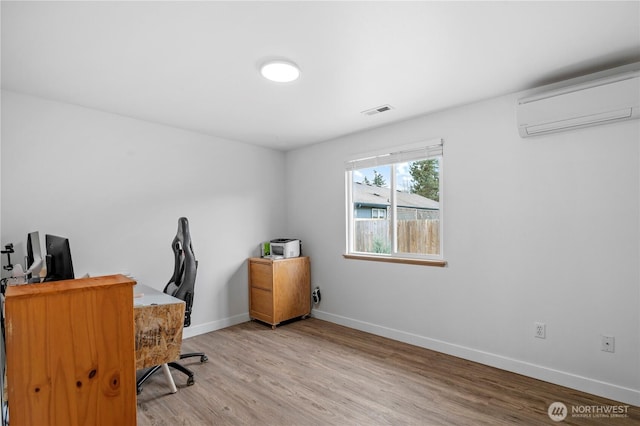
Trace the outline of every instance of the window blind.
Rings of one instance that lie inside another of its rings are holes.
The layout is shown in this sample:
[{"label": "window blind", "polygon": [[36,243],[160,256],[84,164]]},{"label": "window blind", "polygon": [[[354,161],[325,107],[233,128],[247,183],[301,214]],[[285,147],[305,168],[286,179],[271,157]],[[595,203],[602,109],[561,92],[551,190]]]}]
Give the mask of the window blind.
[{"label": "window blind", "polygon": [[428,145],[419,148],[381,154],[373,156],[353,160],[345,161],[345,170],[354,170],[392,164],[427,159],[443,155],[443,143],[441,140],[436,144]]}]

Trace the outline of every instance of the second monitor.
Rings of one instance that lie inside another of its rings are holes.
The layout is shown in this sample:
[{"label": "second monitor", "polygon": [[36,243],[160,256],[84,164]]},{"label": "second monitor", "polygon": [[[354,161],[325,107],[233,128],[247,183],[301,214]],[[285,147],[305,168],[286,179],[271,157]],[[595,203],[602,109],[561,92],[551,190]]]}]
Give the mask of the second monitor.
[{"label": "second monitor", "polygon": [[45,282],[62,280],[75,279],[73,268],[69,242],[67,238],[46,234],[45,239],[47,253],[46,258],[47,275],[44,280]]}]

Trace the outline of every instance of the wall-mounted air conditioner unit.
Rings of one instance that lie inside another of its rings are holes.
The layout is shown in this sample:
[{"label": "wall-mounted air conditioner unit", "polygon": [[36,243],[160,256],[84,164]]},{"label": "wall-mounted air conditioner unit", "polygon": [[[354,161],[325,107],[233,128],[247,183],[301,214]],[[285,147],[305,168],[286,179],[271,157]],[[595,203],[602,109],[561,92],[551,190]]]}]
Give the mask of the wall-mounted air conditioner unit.
[{"label": "wall-mounted air conditioner unit", "polygon": [[631,119],[640,118],[640,71],[630,71],[621,74],[546,91],[519,100],[517,107],[517,117],[519,132],[522,137],[529,137],[567,130]]}]

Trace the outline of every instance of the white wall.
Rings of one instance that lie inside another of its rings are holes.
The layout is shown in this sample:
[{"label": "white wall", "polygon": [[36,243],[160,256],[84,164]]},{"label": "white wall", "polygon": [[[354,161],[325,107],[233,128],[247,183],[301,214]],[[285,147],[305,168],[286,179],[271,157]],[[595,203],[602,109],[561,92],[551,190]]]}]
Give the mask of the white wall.
[{"label": "white wall", "polygon": [[[287,192],[289,199],[289,234],[301,237],[312,264],[312,285],[322,287],[322,303],[313,310],[317,317],[626,402],[640,406],[639,161],[640,120],[523,140],[517,134],[515,111],[517,95],[509,95],[287,152]],[[359,261],[343,259],[345,237],[343,161],[351,155],[433,138],[444,138],[444,254],[449,266],[444,268]],[[615,354],[600,351],[601,334],[615,335]],[[533,337],[535,320],[547,323],[547,339]]]},{"label": "white wall", "polygon": [[184,330],[187,336],[248,319],[246,258],[257,253],[259,241],[283,234],[285,223],[280,207],[285,201],[282,187],[285,161],[283,153],[89,109],[10,92],[2,91],[1,196],[1,243],[14,242],[16,250],[15,259],[21,259],[25,252],[25,240],[28,232],[38,230],[43,241],[46,233],[69,237],[76,276],[127,272],[140,282],[161,290],[173,274],[173,255],[171,243],[176,233],[178,217],[185,216],[189,218],[193,243],[199,265],[191,329]]},{"label": "white wall", "polygon": [[[281,235],[299,236],[312,262],[312,283],[322,288],[323,301],[313,312],[318,317],[640,406],[640,247],[639,120],[526,140],[519,138],[515,124],[515,95],[506,96],[315,145],[285,154],[115,115],[9,92],[2,92],[1,195],[1,243],[14,242],[18,252],[24,253],[24,238],[32,230],[70,237],[76,274],[128,272],[144,283],[161,289],[173,271],[171,244],[180,215],[189,217],[196,253],[200,261],[193,323],[186,336],[247,320],[246,256],[254,255],[259,241]],[[343,260],[345,226],[343,161],[354,154],[434,138],[445,139],[445,268]],[[615,335],[616,353],[600,351],[600,334]],[[532,338],[534,320],[547,323],[547,339]],[[286,202],[290,214],[285,218],[280,207]]]}]

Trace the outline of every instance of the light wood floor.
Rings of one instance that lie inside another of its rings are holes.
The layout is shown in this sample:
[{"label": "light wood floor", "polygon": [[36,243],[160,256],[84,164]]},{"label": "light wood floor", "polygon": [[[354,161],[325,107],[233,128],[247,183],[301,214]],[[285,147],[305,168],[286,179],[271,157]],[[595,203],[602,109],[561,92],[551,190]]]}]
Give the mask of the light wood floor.
[{"label": "light wood floor", "polygon": [[[138,425],[450,425],[575,424],[584,425],[640,425],[640,408],[630,406],[624,418],[578,417],[571,414],[572,406],[607,406],[623,404],[435,352],[311,318],[283,325],[274,330],[260,323],[248,322],[183,341],[183,351],[204,351],[210,360],[202,365],[196,357],[184,363],[196,372],[196,384],[187,388],[184,374],[173,372],[179,393],[168,394],[163,375],[159,373],[146,383],[138,399]],[[549,404],[563,401],[570,413],[562,423],[553,423],[547,415]]]}]

